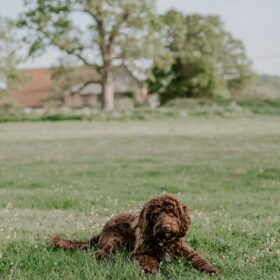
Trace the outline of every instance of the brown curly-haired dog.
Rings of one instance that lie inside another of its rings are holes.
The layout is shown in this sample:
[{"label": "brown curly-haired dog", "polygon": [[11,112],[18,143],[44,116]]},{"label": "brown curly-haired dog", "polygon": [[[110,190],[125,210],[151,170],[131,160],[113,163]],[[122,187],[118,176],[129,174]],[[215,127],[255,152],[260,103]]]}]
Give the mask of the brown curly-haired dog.
[{"label": "brown curly-haired dog", "polygon": [[87,242],[71,240],[64,240],[58,236],[54,236],[51,242],[56,248],[69,249],[87,249],[97,244],[100,250],[94,254],[97,260],[101,259],[109,255],[110,252],[117,249],[126,248],[131,252],[134,259],[137,260],[141,267],[146,272],[153,273],[157,271],[158,264],[162,261],[171,261],[179,257],[184,257],[194,267],[202,271],[210,273],[217,273],[218,270],[205,259],[191,248],[183,239],[190,225],[191,221],[187,208],[173,196],[164,194],[153,198],[146,203],[141,211],[123,213],[115,216],[106,223],[101,233],[91,239]]}]

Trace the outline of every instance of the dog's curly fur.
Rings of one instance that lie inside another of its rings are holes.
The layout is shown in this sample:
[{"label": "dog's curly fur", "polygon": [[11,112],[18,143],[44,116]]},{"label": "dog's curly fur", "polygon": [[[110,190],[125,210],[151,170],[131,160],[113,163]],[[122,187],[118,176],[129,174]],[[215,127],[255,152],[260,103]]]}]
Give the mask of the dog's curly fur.
[{"label": "dog's curly fur", "polygon": [[190,225],[191,221],[187,208],[174,196],[165,194],[152,198],[146,203],[141,211],[130,212],[117,215],[110,219],[105,225],[101,233],[86,242],[82,241],[66,240],[58,236],[54,236],[51,241],[54,247],[65,249],[87,249],[97,244],[100,250],[95,253],[96,260],[99,260],[108,256],[110,252],[117,249],[126,248],[131,252],[132,256],[140,265],[143,271],[150,273],[156,272],[159,262],[164,260],[171,261],[176,258],[181,257],[185,258],[193,267],[211,274],[217,273],[218,270],[188,245],[183,238],[188,230]]}]

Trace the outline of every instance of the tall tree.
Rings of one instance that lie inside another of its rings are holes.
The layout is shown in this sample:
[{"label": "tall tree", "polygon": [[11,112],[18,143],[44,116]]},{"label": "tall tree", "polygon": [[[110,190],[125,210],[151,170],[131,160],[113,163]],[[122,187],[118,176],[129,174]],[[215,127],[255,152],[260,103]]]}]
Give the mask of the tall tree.
[{"label": "tall tree", "polygon": [[15,23],[9,19],[0,17],[0,93],[2,97],[6,92],[7,86],[15,88],[19,86],[24,79],[22,73],[17,71],[17,65],[21,62],[21,58],[19,52],[20,46],[19,41],[16,35]]},{"label": "tall tree", "polygon": [[166,72],[156,66],[153,71],[157,78],[149,81],[150,90],[156,92],[161,92],[162,103],[174,98],[179,97],[228,97],[240,92],[247,87],[252,79],[253,75],[251,68],[251,63],[246,54],[244,46],[241,41],[236,39],[228,32],[224,28],[223,24],[218,16],[205,16],[196,14],[190,15],[185,15],[179,12],[173,10],[166,13],[162,18],[165,24],[167,46],[173,54],[174,61],[170,71]]},{"label": "tall tree", "polygon": [[114,110],[113,65],[123,63],[130,67],[136,67],[140,65],[144,65],[148,68],[151,59],[163,63],[166,50],[161,43],[161,39],[156,31],[158,26],[157,18],[155,14],[155,5],[153,0],[64,0],[25,0],[26,11],[21,15],[20,26],[29,28],[28,35],[26,39],[31,44],[29,54],[31,56],[42,53],[48,46],[54,46],[58,48],[68,55],[73,57],[78,61],[91,68],[99,70],[102,77],[103,99],[103,108],[109,111]]}]

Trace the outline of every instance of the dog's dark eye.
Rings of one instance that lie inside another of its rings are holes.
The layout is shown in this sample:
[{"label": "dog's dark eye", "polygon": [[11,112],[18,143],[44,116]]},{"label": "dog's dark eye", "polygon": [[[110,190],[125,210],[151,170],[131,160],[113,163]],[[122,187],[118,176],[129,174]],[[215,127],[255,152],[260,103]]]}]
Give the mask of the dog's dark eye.
[{"label": "dog's dark eye", "polygon": [[152,221],[153,220],[157,219],[158,215],[158,213],[152,213],[151,216]]}]

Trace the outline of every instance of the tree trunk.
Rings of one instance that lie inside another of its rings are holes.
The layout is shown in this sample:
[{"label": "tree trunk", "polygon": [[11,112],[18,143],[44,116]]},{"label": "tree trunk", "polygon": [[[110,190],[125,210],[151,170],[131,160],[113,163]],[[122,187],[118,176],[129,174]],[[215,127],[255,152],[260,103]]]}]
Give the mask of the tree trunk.
[{"label": "tree trunk", "polygon": [[113,73],[111,65],[104,67],[104,70],[102,84],[102,95],[103,93],[102,100],[102,108],[106,111],[113,111],[114,109],[114,88]]}]

